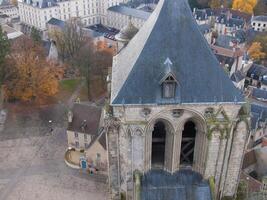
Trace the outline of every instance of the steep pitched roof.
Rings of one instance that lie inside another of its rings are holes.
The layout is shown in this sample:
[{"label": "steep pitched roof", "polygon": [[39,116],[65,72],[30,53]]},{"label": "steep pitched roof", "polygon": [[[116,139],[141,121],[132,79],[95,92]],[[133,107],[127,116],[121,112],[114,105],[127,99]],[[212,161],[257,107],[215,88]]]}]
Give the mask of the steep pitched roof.
[{"label": "steep pitched roof", "polygon": [[108,10],[111,11],[119,13],[126,15],[131,16],[145,20],[149,19],[150,13],[142,10],[137,9],[124,6],[118,5],[115,6],[109,7]]},{"label": "steep pitched roof", "polygon": [[[188,103],[236,102],[243,102],[243,97],[226,75],[211,51],[205,39],[202,35],[195,21],[192,16],[188,3],[184,0],[161,0],[153,13],[140,30],[124,49],[113,60],[112,84],[111,101],[113,105],[124,104],[165,104]],[[178,83],[176,89],[176,97],[173,99],[162,99],[160,80],[164,77],[166,69],[165,61],[168,57],[172,63],[172,69],[176,76]]]},{"label": "steep pitched roof", "polygon": [[48,24],[60,27],[60,28],[64,28],[65,24],[65,22],[59,19],[55,18],[51,18],[47,23]]}]

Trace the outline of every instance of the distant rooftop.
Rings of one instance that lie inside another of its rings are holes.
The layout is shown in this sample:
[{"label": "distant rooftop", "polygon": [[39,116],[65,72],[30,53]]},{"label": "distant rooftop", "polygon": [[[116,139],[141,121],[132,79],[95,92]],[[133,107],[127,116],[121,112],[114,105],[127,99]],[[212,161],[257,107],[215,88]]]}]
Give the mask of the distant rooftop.
[{"label": "distant rooftop", "polygon": [[115,12],[125,15],[131,16],[137,18],[144,19],[142,20],[147,20],[149,17],[151,13],[145,11],[132,8],[121,5],[118,5],[108,8],[109,11]]},{"label": "distant rooftop", "polygon": [[119,33],[119,30],[118,30],[114,28],[108,27],[101,24],[97,24],[93,25],[86,27],[87,29],[91,30],[92,35],[90,36],[95,37],[104,36],[104,37],[109,39],[111,40],[115,40],[115,35]]},{"label": "distant rooftop", "polygon": [[47,23],[48,24],[60,27],[60,28],[64,28],[65,24],[65,22],[61,20],[55,18],[51,18]]},{"label": "distant rooftop", "polygon": [[260,122],[265,122],[267,119],[267,106],[263,104],[258,104],[254,103],[252,104],[251,105],[251,129],[253,130],[257,130],[259,128],[260,124]]},{"label": "distant rooftop", "polygon": [[256,80],[260,80],[263,84],[267,85],[267,68],[261,65],[255,64],[253,64],[249,69],[247,72],[247,77],[249,77]]},{"label": "distant rooftop", "polygon": [[267,16],[263,15],[259,16],[254,16],[252,20],[260,21],[267,22]]},{"label": "distant rooftop", "polygon": [[68,124],[68,126],[67,130],[89,134],[94,135],[98,133],[98,126],[101,114],[101,109],[95,107],[82,104],[74,104],[72,111],[73,115],[73,117],[72,122]]},{"label": "distant rooftop", "polygon": [[39,0],[35,1],[31,0],[21,0],[25,3],[34,7],[45,8],[56,6],[57,6],[56,0]]}]

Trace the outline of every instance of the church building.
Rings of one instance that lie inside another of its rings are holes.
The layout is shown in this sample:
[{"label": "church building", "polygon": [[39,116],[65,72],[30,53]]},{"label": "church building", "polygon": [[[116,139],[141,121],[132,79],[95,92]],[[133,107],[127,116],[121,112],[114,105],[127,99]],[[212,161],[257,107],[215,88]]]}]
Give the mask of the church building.
[{"label": "church building", "polygon": [[[219,64],[201,33],[189,7],[187,0],[160,0],[156,8],[149,18],[142,27],[129,41],[124,43],[123,47],[113,59],[109,108],[106,113],[105,124],[107,139],[109,182],[111,199],[116,200],[122,199],[133,200],[152,200],[156,199],[169,200],[179,200],[220,199],[224,197],[232,197],[236,194],[244,152],[249,133],[249,126],[248,107],[240,91],[235,87]],[[126,28],[122,36],[127,37],[126,30],[131,30]]]}]

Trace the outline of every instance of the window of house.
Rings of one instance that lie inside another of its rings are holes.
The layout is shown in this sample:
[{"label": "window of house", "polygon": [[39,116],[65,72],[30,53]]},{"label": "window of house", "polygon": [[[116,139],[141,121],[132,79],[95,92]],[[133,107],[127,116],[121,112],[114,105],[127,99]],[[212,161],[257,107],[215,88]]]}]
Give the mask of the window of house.
[{"label": "window of house", "polygon": [[97,159],[100,159],[101,158],[101,154],[99,153],[97,153],[96,156]]},{"label": "window of house", "polygon": [[163,98],[174,98],[175,96],[175,94],[176,82],[172,76],[168,76],[162,84],[162,94]]},{"label": "window of house", "polygon": [[79,142],[77,140],[75,143],[75,147],[78,148],[79,148]]},{"label": "window of house", "polygon": [[75,138],[78,138],[78,133],[76,131],[74,134]]},{"label": "window of house", "polygon": [[253,26],[255,26],[255,22],[254,21]]},{"label": "window of house", "polygon": [[263,27],[266,27],[266,24],[263,24]]},{"label": "window of house", "polygon": [[87,140],[87,136],[88,135],[84,134],[84,140]]},{"label": "window of house", "polygon": [[258,27],[259,26],[262,24],[258,23]]}]

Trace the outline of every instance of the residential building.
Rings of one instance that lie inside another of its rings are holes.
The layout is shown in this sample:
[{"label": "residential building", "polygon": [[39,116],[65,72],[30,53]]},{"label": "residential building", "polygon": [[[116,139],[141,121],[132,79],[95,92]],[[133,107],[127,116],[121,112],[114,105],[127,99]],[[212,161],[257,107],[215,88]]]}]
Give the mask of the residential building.
[{"label": "residential building", "polygon": [[262,16],[253,16],[251,20],[251,24],[252,28],[256,31],[261,32],[267,31],[267,16],[266,16],[260,15]]},{"label": "residential building", "polygon": [[134,8],[127,7],[123,5],[117,5],[107,9],[107,14],[108,26],[110,26],[119,30],[126,26],[128,23],[128,22],[130,18],[134,26],[136,26],[139,30],[143,25],[146,20],[147,20],[151,13],[146,11],[141,10]]},{"label": "residential building", "polygon": [[[113,59],[110,102],[106,109],[106,121],[109,180],[111,199],[156,199],[188,199],[189,195],[192,200],[211,199],[211,192],[215,194],[216,200],[225,197],[234,197],[238,186],[243,156],[249,133],[249,117],[242,94],[233,84],[226,75],[211,51],[193,18],[187,0],[160,0],[155,10],[137,33],[120,51]],[[214,190],[209,187],[206,180],[213,180]]]},{"label": "residential building", "polygon": [[101,22],[106,24],[106,11],[109,6],[113,6],[123,2],[126,0],[92,0],[40,0],[36,1],[25,0],[18,2],[19,12],[21,22],[27,24],[25,25],[33,26],[43,31],[46,29],[46,23],[52,18],[54,18],[65,21],[71,18],[80,18],[81,22],[86,26],[88,25],[97,24]]},{"label": "residential building", "polygon": [[93,106],[82,104],[75,103],[72,109],[68,115],[68,125],[67,132],[68,144],[69,148],[73,148],[77,151],[82,150],[84,151],[87,162],[94,166],[98,166],[102,169],[106,168],[107,164],[106,147],[106,137],[105,133],[103,129],[99,128],[103,122],[101,120],[101,109]]},{"label": "residential building", "polygon": [[212,26],[213,30],[214,31],[215,31],[220,35],[233,35],[237,30],[241,30],[242,29],[247,28],[249,22],[251,18],[251,15],[238,11],[225,8],[212,9],[208,8],[204,9],[196,9],[196,7],[193,11],[193,15],[199,25],[204,24],[208,24]]},{"label": "residential building", "polygon": [[252,133],[251,131],[252,138],[251,138],[254,145],[259,143],[260,140],[260,143],[263,137],[267,137],[267,105],[262,104],[258,103],[252,103],[251,108],[251,127]]},{"label": "residential building", "polygon": [[248,85],[259,88],[267,90],[267,68],[261,65],[256,64],[252,64],[247,71],[246,76],[247,76],[246,79],[248,81],[246,81]]},{"label": "residential building", "polygon": [[12,19],[17,18],[19,17],[18,10],[18,8],[16,6],[9,4],[5,5],[1,5],[0,8],[0,15],[2,14],[6,14],[8,17]]},{"label": "residential building", "polygon": [[1,24],[2,31],[6,33],[8,38],[8,39],[12,40],[10,39],[15,39],[23,35],[23,33],[19,31],[18,31],[12,27],[9,26],[5,24],[3,24],[2,26]]}]

